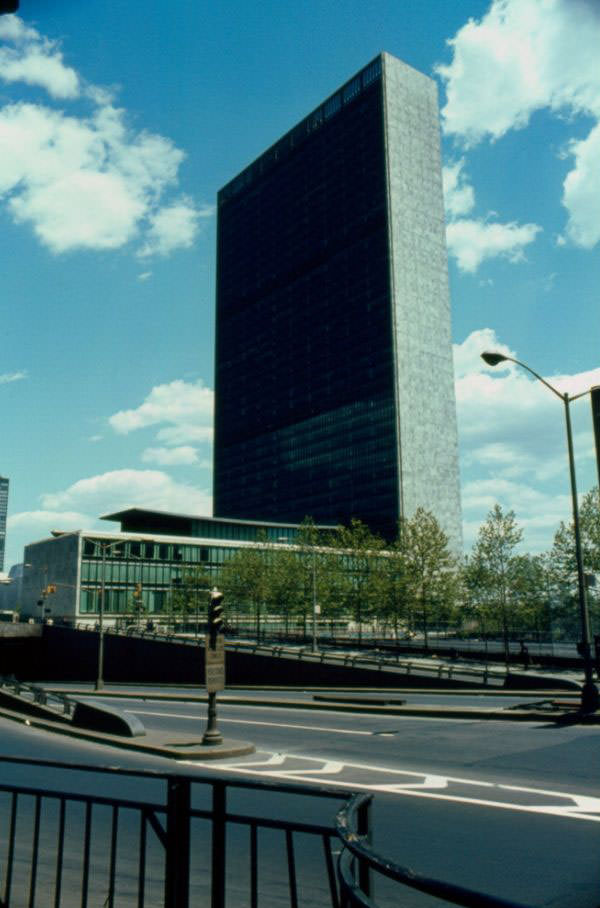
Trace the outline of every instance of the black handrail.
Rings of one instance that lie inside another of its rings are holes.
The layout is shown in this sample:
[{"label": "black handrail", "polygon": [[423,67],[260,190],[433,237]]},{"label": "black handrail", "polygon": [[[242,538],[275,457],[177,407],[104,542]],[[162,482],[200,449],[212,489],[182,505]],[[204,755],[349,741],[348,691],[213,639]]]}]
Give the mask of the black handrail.
[{"label": "black handrail", "polygon": [[338,813],[336,819],[336,828],[344,849],[338,861],[338,875],[341,892],[341,901],[343,908],[376,908],[375,902],[370,899],[370,876],[373,870],[396,882],[464,908],[527,908],[522,904],[476,891],[451,883],[432,879],[375,854],[369,843],[369,833],[360,831],[361,819],[372,800],[372,794],[356,793]]},{"label": "black handrail", "polygon": [[[160,903],[166,908],[189,908],[192,890],[199,878],[191,874],[191,860],[197,853],[195,821],[208,821],[211,826],[211,846],[205,854],[211,908],[225,908],[228,837],[226,830],[234,825],[248,831],[250,905],[257,906],[260,892],[259,834],[262,830],[281,835],[287,859],[277,870],[280,882],[286,882],[292,906],[296,901],[304,857],[296,845],[308,835],[323,849],[322,877],[324,902],[334,908],[340,908],[333,853],[338,838],[333,824],[303,822],[294,819],[229,812],[226,798],[231,789],[287,794],[347,801],[348,790],[326,786],[306,787],[296,783],[276,783],[260,780],[224,779],[217,776],[148,769],[135,769],[24,757],[0,756],[0,764],[31,768],[30,784],[12,783],[5,777],[0,787],[3,804],[8,797],[8,825],[5,856],[0,871],[2,908],[23,899],[33,908],[41,902],[61,905],[61,892],[68,886],[81,892],[81,906],[101,897],[108,908],[115,908],[119,888],[118,841],[126,815],[130,831],[137,815],[138,834],[135,849],[127,858],[136,865],[137,888],[131,890],[129,903],[142,908],[147,902],[148,879],[159,877],[164,893]],[[90,793],[87,779],[93,773],[108,777],[166,783],[166,798],[153,789],[133,798],[110,792],[104,784],[102,794]],[[204,785],[211,791],[210,803],[204,807],[192,806],[192,787]],[[101,869],[95,868],[93,843],[99,836],[109,846]],[[33,772],[45,769],[53,772],[51,787],[41,787]],[[158,864],[150,859],[150,847],[159,848],[164,856]],[[71,816],[84,824],[79,834],[68,829]],[[73,781],[73,773],[82,773],[82,789]],[[55,867],[53,882],[46,883],[51,865]],[[64,773],[68,773],[70,791],[64,790]]]}]

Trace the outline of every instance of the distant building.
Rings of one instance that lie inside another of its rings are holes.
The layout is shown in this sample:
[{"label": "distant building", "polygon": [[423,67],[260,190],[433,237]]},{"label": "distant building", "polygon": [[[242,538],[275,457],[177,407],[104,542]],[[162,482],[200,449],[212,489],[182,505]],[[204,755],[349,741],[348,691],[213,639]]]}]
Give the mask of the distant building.
[{"label": "distant building", "polygon": [[[244,547],[268,547],[295,542],[299,529],[297,525],[200,517],[132,508],[102,518],[121,523],[121,531],[80,530],[69,532],[55,531],[51,537],[25,546],[20,609],[21,616],[72,623],[94,624],[98,617],[102,588],[104,584],[104,614],[110,624],[132,615],[136,593],[146,619],[159,619],[166,615],[169,596],[185,574],[194,572],[203,579],[202,590],[213,588],[221,566],[235,552]],[[199,597],[199,605],[205,606],[206,598]]]},{"label": "distant building", "polygon": [[22,586],[23,564],[12,565],[8,573],[0,573],[0,620],[8,620],[8,613],[15,613],[19,611],[20,605]]},{"label": "distant building", "polygon": [[8,500],[9,479],[0,476],[0,572],[4,570],[5,547],[6,537],[6,527]]},{"label": "distant building", "polygon": [[299,522],[308,514],[317,522],[333,524],[358,517],[388,538],[395,537],[398,519],[421,507],[434,512],[455,550],[461,549],[461,514],[437,94],[435,82],[388,54],[381,54],[223,188],[218,197],[216,366],[215,385],[214,513],[220,516]]}]

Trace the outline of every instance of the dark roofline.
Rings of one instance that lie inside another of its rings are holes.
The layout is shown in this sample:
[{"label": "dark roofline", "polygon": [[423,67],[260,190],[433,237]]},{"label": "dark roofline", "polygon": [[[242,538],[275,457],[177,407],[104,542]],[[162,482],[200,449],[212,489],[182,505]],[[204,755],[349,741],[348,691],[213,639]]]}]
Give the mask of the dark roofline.
[{"label": "dark roofline", "polygon": [[[174,518],[184,520],[202,520],[220,524],[233,524],[245,526],[254,526],[296,528],[302,524],[290,522],[286,523],[269,521],[219,517],[203,515],[194,515],[171,512],[154,509],[146,509],[133,507],[111,514],[101,515],[99,519],[110,521],[120,522],[135,515],[144,515]],[[315,524],[318,529],[336,529],[337,525]]]}]

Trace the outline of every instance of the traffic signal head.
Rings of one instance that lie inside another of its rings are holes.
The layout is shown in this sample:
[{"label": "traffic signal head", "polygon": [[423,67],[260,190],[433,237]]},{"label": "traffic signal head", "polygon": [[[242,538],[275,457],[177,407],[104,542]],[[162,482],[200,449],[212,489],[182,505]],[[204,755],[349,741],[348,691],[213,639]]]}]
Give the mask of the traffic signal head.
[{"label": "traffic signal head", "polygon": [[216,639],[217,634],[222,633],[223,629],[223,593],[214,588],[211,592],[211,597],[209,609],[209,631],[212,641]]}]

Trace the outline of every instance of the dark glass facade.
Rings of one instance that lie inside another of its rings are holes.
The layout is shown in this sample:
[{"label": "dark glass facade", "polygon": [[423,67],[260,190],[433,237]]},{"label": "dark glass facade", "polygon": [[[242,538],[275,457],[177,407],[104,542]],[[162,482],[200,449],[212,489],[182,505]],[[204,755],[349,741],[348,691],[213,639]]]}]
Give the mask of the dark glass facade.
[{"label": "dark glass facade", "polygon": [[381,63],[378,59],[337,92],[220,192],[218,210],[218,252],[214,509],[216,516],[299,522],[308,514],[320,523],[337,523],[357,516],[388,536],[394,534],[399,514],[399,485],[389,258],[386,163]]}]

